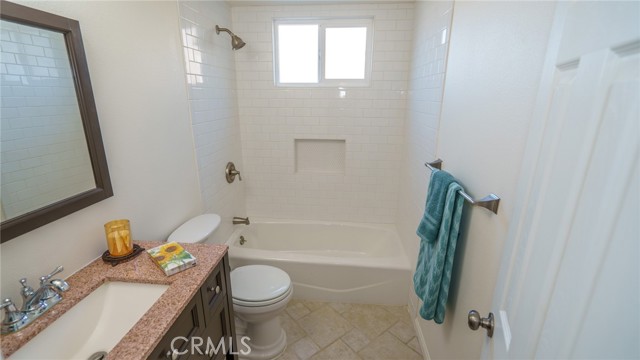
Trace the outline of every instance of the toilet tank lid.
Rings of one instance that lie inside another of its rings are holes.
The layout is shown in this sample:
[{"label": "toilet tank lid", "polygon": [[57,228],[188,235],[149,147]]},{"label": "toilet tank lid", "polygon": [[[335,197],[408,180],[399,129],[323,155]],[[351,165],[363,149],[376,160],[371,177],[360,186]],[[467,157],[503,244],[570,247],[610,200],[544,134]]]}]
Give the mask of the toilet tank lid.
[{"label": "toilet tank lid", "polygon": [[203,214],[191,219],[172,232],[168,239],[169,242],[196,243],[203,241],[217,229],[221,220],[220,216],[216,214]]}]

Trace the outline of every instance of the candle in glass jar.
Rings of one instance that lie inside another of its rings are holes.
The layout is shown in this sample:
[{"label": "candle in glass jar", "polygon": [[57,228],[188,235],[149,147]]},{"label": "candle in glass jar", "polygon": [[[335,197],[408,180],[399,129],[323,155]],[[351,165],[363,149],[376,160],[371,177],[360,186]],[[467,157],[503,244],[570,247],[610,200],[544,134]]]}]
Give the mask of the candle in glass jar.
[{"label": "candle in glass jar", "polygon": [[129,220],[124,219],[122,220],[114,220],[104,224],[108,247],[110,255],[116,257],[128,255],[133,251],[133,247]]}]

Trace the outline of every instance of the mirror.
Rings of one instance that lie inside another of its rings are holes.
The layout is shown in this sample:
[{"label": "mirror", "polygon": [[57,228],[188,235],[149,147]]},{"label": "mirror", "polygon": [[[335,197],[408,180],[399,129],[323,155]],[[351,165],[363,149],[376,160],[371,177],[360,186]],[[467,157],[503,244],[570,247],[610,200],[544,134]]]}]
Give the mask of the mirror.
[{"label": "mirror", "polygon": [[77,21],[2,0],[0,10],[1,51],[0,62],[1,89],[0,118],[0,190],[1,229],[0,240],[4,242],[109,197],[113,195],[79,25]]}]

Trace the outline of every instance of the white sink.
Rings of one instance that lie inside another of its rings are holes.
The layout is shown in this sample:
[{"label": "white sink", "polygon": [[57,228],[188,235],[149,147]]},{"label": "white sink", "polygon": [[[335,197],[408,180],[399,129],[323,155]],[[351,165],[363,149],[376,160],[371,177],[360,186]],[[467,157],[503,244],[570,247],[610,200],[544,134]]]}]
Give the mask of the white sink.
[{"label": "white sink", "polygon": [[50,360],[59,359],[87,359],[93,354],[100,351],[109,352],[124,336],[166,290],[168,285],[162,285],[119,282],[107,282],[95,290],[50,325],[16,352],[8,359],[46,359]]}]

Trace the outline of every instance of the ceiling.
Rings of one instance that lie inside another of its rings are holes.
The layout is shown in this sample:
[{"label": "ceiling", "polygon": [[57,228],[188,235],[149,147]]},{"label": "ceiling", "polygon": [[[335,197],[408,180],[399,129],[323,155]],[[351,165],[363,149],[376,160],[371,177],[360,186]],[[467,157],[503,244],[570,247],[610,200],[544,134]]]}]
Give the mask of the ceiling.
[{"label": "ceiling", "polygon": [[280,5],[332,5],[355,4],[380,3],[412,3],[417,0],[225,0],[232,6],[257,6]]}]

